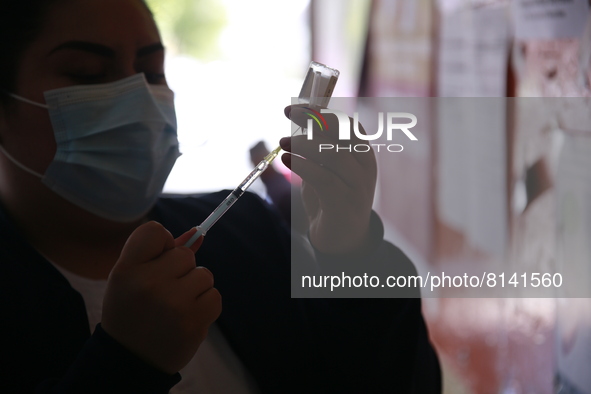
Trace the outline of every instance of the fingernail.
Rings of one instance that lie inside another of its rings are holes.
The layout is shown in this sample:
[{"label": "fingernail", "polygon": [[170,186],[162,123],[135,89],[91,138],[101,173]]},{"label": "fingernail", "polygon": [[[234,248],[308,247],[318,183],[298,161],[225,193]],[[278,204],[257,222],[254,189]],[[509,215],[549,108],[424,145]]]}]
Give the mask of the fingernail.
[{"label": "fingernail", "polygon": [[205,267],[201,266],[197,266],[197,268],[205,270],[207,272],[213,277],[213,275],[211,271]]},{"label": "fingernail", "polygon": [[287,154],[285,154],[281,156],[281,159],[285,166],[291,169],[291,155]]}]

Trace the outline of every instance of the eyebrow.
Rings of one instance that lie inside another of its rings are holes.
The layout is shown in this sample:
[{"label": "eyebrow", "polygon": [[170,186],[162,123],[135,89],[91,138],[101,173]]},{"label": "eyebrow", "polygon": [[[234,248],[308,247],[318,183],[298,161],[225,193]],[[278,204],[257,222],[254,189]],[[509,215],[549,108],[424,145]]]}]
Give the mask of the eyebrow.
[{"label": "eyebrow", "polygon": [[[59,45],[49,52],[48,56],[58,51],[68,49],[82,51],[92,53],[103,57],[114,58],[116,54],[115,50],[107,46],[90,42],[82,41],[69,41]],[[158,42],[141,48],[136,52],[136,57],[141,57],[160,51],[165,51],[162,43]]]},{"label": "eyebrow", "polygon": [[162,43],[158,42],[141,48],[136,52],[136,57],[141,57],[146,56],[153,53],[161,51],[164,51],[165,49]]}]

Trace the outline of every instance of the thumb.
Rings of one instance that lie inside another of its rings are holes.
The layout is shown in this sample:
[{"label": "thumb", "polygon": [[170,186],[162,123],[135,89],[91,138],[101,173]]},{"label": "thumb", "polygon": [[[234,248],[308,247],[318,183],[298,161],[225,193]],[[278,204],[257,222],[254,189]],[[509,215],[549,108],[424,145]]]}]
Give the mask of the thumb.
[{"label": "thumb", "polygon": [[142,263],[150,261],[158,257],[167,250],[174,248],[175,244],[173,236],[159,223],[152,221],[140,226],[130,235],[123,248],[117,264]]},{"label": "thumb", "polygon": [[[195,227],[191,228],[191,229],[175,239],[175,247],[179,247],[185,245],[192,237],[197,231],[198,230]],[[202,235],[189,247],[193,252],[195,254],[200,247],[203,241],[203,235]]]}]

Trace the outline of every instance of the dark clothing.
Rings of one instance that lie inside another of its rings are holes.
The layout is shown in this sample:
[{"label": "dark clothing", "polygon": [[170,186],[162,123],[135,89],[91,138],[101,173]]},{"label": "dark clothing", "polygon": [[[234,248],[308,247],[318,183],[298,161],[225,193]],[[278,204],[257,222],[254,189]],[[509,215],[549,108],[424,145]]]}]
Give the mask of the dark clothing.
[{"label": "dark clothing", "polygon": [[[210,269],[215,277],[215,285],[223,298],[223,311],[217,323],[234,351],[264,393],[440,393],[440,374],[437,359],[429,343],[418,299],[290,299],[290,236],[283,223],[258,197],[246,193],[210,231],[196,255],[197,263]],[[91,337],[83,300],[63,276],[19,235],[4,212],[0,212],[0,345],[2,362],[0,388],[1,393],[33,393],[36,387],[39,393],[165,393],[178,381],[179,375],[168,376],[148,366],[116,342],[99,327]],[[222,192],[198,198],[162,198],[152,212],[152,218],[160,222],[176,237],[202,221],[228,193]],[[382,242],[387,248],[392,261],[402,264],[411,264],[395,246]]]}]

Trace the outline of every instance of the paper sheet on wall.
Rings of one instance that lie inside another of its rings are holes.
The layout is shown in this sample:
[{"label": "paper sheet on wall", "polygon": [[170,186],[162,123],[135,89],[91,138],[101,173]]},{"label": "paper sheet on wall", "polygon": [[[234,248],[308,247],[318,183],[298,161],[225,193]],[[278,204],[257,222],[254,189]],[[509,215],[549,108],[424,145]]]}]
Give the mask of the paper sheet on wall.
[{"label": "paper sheet on wall", "polygon": [[372,20],[370,28],[369,63],[369,93],[374,96],[402,97],[407,96],[415,97],[430,96],[431,86],[433,7],[432,1],[426,0],[382,0],[373,2],[372,15]]},{"label": "paper sheet on wall", "polygon": [[438,114],[438,157],[437,174],[439,181],[437,206],[440,217],[444,222],[464,234],[472,246],[476,247],[494,256],[502,257],[505,252],[507,237],[507,200],[506,171],[505,98],[446,98],[439,101]]},{"label": "paper sheet on wall", "polygon": [[501,6],[476,8],[467,7],[444,13],[440,22],[441,28],[439,38],[438,95],[442,97],[506,97],[506,76],[509,48],[509,20],[507,7]]},{"label": "paper sheet on wall", "polygon": [[477,99],[441,99],[438,112],[438,155],[437,174],[439,182],[437,206],[440,217],[445,223],[464,234],[472,245],[495,256],[502,256],[505,251],[507,232],[506,144],[505,129],[505,100],[492,97],[505,97],[506,75],[509,47],[509,23],[506,6],[473,8],[467,7],[450,11],[442,15],[440,41],[440,57],[438,67],[438,90],[441,97],[481,97]]},{"label": "paper sheet on wall", "polygon": [[516,38],[520,40],[548,40],[555,39],[576,38],[580,37],[584,29],[589,11],[589,0],[512,0],[512,14],[515,33]]},{"label": "paper sheet on wall", "polygon": [[[563,276],[565,283],[561,288],[561,295],[565,297],[576,293],[576,289],[591,287],[591,251],[589,247],[591,236],[591,172],[591,129],[586,133],[566,134],[561,156],[557,180],[558,212],[558,270]],[[591,299],[565,298],[559,301],[557,313],[557,335],[556,348],[558,372],[563,379],[582,393],[591,394],[591,376],[588,372],[591,364]],[[583,129],[584,124],[578,124],[579,131]]]}]

